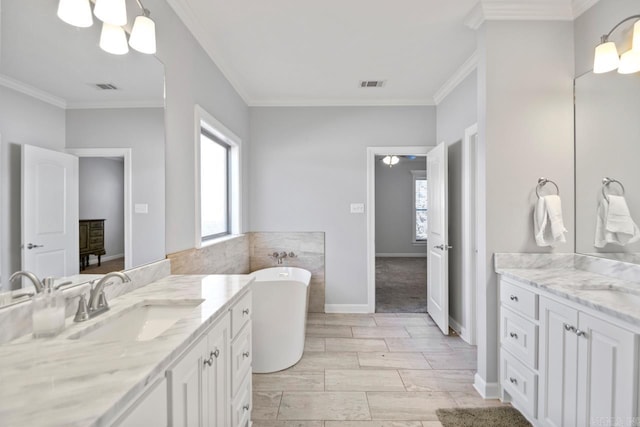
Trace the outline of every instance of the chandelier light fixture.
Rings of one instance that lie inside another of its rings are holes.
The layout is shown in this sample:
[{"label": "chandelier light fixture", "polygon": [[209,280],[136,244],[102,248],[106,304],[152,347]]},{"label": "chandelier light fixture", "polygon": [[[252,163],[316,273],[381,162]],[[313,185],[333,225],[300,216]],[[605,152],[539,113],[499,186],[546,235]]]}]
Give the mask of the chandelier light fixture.
[{"label": "chandelier light fixture", "polygon": [[126,54],[129,50],[129,46],[137,51],[147,54],[156,54],[156,38],[155,23],[150,17],[150,11],[144,7],[140,0],[135,0],[143,13],[135,18],[128,42],[124,27],[128,21],[125,0],[96,0],[92,16],[90,0],[59,0],[57,15],[61,20],[76,27],[86,28],[93,26],[93,15],[102,22],[102,27],[99,45],[106,52],[118,55]]},{"label": "chandelier light fixture", "polygon": [[[634,15],[624,19],[617,24],[606,34],[601,37],[601,42],[595,49],[593,72],[597,74],[609,72],[617,69],[619,74],[630,74],[640,71],[640,15]],[[624,23],[631,20],[636,20],[633,29],[632,49],[620,55],[614,42],[609,41],[611,34]]]},{"label": "chandelier light fixture", "polygon": [[395,155],[386,155],[382,160],[382,162],[390,167],[390,168],[397,164],[399,161],[399,157]]}]

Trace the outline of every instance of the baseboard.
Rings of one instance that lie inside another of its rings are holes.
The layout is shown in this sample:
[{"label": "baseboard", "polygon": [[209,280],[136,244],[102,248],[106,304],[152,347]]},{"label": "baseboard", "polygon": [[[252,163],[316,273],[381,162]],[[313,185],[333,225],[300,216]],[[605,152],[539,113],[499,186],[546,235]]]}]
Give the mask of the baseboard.
[{"label": "baseboard", "polygon": [[325,313],[368,313],[370,312],[368,304],[325,304]]},{"label": "baseboard", "polygon": [[477,372],[474,377],[474,382],[473,386],[484,399],[500,399],[500,388],[499,383],[487,383]]},{"label": "baseboard", "polygon": [[389,257],[394,258],[392,257],[415,258],[426,258],[428,254],[424,253],[376,253],[375,257]]},{"label": "baseboard", "polygon": [[[101,259],[101,263],[104,262],[109,261],[120,258],[124,258],[125,254],[116,254],[118,255],[105,256],[101,256],[100,261]],[[90,257],[88,264],[89,265],[97,265],[98,263],[98,258],[96,257]]]}]

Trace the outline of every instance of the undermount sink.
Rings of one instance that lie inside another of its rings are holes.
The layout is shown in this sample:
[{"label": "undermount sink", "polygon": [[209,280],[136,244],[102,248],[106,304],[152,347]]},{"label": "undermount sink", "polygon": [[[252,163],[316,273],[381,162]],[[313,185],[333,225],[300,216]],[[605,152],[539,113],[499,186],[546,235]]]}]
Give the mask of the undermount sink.
[{"label": "undermount sink", "polygon": [[102,322],[68,337],[74,339],[102,341],[145,341],[154,339],[172,326],[181,319],[187,316],[205,300],[200,299],[191,300],[152,302],[146,302],[132,307],[121,314],[107,317]]}]

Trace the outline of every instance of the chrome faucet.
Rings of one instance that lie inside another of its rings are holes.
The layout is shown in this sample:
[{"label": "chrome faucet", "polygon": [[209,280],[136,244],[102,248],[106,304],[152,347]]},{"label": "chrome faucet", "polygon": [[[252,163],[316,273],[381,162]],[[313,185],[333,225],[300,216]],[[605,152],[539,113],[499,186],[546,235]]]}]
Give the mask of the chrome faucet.
[{"label": "chrome faucet", "polygon": [[290,252],[288,253],[284,251],[280,252],[274,252],[269,256],[277,260],[277,264],[283,264],[283,260],[288,257],[291,258],[297,257],[294,252]]},{"label": "chrome faucet", "polygon": [[10,276],[9,281],[12,282],[19,277],[25,277],[29,279],[33,284],[37,293],[42,292],[44,287],[42,283],[35,274],[27,271],[17,271]]},{"label": "chrome faucet", "polygon": [[129,276],[121,272],[110,272],[103,276],[92,288],[90,291],[89,303],[86,302],[84,294],[80,295],[79,305],[74,321],[81,322],[94,317],[110,309],[109,308],[104,291],[104,288],[110,278],[115,277],[119,278],[123,283],[130,282]]}]

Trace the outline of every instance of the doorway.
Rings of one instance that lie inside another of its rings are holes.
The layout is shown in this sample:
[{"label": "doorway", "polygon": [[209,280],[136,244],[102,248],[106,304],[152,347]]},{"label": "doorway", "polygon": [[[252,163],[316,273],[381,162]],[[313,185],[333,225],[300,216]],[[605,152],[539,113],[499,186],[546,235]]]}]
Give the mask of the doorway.
[{"label": "doorway", "polygon": [[131,208],[131,149],[69,149],[68,152],[79,157],[79,215],[81,231],[80,241],[82,246],[83,238],[82,233],[83,227],[87,228],[85,239],[101,240],[102,248],[90,248],[83,258],[81,249],[81,259],[80,274],[99,274],[131,268],[132,262],[131,225],[132,221]]},{"label": "doorway", "polygon": [[[416,214],[413,188],[415,174],[411,175],[411,170],[424,172],[426,168],[426,154],[432,147],[404,146],[406,147],[367,147],[367,225],[368,312],[378,312],[426,312],[426,247],[423,243],[415,241],[415,219],[415,215],[422,216],[421,211]],[[386,172],[405,172],[406,190],[394,185],[392,180],[383,185],[379,179],[381,174],[376,172],[377,167]],[[399,225],[405,230],[397,229],[386,223],[393,214],[404,215],[398,212],[400,205],[392,200],[397,197],[404,198],[406,202],[403,210],[408,217],[403,219],[404,223]],[[383,193],[389,197],[386,201],[376,189],[377,185],[390,187]],[[386,162],[382,161],[387,156],[395,156],[398,163]],[[388,210],[390,214],[377,213],[379,204]],[[384,238],[390,246],[385,246],[381,243]],[[409,245],[398,246],[398,241]],[[422,309],[420,300],[425,301]],[[389,236],[395,242],[389,242]],[[378,287],[375,286],[378,277]]]}]

